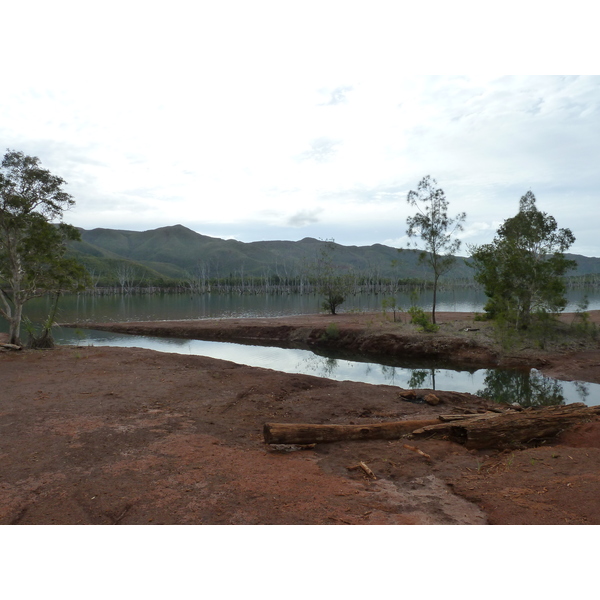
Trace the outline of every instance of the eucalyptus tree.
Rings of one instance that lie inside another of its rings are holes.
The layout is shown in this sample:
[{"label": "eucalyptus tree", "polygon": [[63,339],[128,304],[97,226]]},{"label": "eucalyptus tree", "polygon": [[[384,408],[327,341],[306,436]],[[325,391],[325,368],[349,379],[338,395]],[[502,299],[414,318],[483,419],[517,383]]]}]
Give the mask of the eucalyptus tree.
[{"label": "eucalyptus tree", "polygon": [[10,343],[20,344],[20,328],[23,316],[23,306],[30,298],[47,294],[59,294],[63,291],[81,289],[88,283],[88,276],[84,268],[73,259],[65,256],[67,240],[80,240],[80,234],[76,228],[62,222],[63,212],[75,204],[73,198],[63,190],[64,180],[41,167],[39,159],[20,152],[8,150],[2,159],[0,166],[0,314],[8,321]]},{"label": "eucalyptus tree", "polygon": [[419,183],[416,191],[410,190],[407,196],[407,203],[417,210],[415,214],[407,218],[407,236],[415,242],[409,242],[408,247],[420,249],[419,261],[429,266],[433,273],[432,323],[436,323],[435,313],[436,309],[438,282],[441,276],[448,272],[452,267],[456,259],[454,255],[459,251],[462,242],[454,236],[463,229],[462,224],[466,218],[466,213],[461,213],[452,218],[448,217],[448,202],[442,189],[437,187],[436,180],[427,175]]},{"label": "eucalyptus tree", "polygon": [[529,190],[520,200],[518,213],[500,226],[492,243],[470,247],[475,271],[475,280],[483,285],[488,301],[484,309],[490,318],[500,318],[519,329],[528,328],[535,314],[543,315],[562,311],[567,306],[565,276],[568,270],[575,268],[577,263],[565,257],[564,252],[574,243],[575,238],[570,229],[559,229],[556,220],[551,216],[538,210],[534,194]]}]

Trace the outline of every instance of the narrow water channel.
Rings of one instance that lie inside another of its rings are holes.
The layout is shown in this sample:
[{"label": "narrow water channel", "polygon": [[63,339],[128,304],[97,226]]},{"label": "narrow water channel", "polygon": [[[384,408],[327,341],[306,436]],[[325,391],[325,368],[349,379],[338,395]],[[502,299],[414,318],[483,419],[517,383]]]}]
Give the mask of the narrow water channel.
[{"label": "narrow water channel", "polygon": [[172,338],[136,336],[91,330],[77,330],[60,328],[53,333],[58,344],[90,346],[137,347],[163,352],[205,356],[255,367],[262,367],[289,373],[307,374],[340,381],[344,380],[397,386],[405,389],[426,388],[473,393],[503,403],[519,402],[523,406],[555,405],[576,402],[584,402],[589,405],[600,405],[600,385],[583,382],[566,382],[546,377],[535,370],[528,371],[503,370],[499,369],[455,370],[432,365],[410,364],[387,356],[384,363],[372,361],[373,357],[357,356],[350,357],[332,354],[323,355],[307,350]]}]

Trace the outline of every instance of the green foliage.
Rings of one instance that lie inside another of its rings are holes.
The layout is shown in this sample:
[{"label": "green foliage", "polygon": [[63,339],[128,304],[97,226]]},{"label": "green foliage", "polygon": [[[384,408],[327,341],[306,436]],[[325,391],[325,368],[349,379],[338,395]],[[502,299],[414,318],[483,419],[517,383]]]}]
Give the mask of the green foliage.
[{"label": "green foliage", "polygon": [[[266,241],[246,243],[205,236],[179,225],[142,232],[105,229],[80,230],[82,241],[69,244],[71,255],[87,265],[89,269],[108,276],[111,269],[102,266],[110,260],[124,260],[156,272],[162,277],[182,280],[201,262],[209,267],[208,277],[220,279],[237,272],[243,267],[245,276],[262,277],[266,272],[283,280],[300,274],[307,260],[311,260],[319,254],[324,244],[322,240],[307,238],[296,242],[288,241]],[[365,279],[383,278],[405,284],[424,278],[424,268],[418,261],[420,252],[413,250],[403,251],[401,264],[392,264],[398,256],[398,249],[380,244],[368,246],[345,246],[335,244],[335,262],[340,272],[361,273]],[[472,278],[472,272],[465,264],[464,259],[458,258],[448,277]],[[104,285],[114,285],[115,277]]]},{"label": "green foliage", "polygon": [[[309,238],[296,242],[288,241],[269,241],[245,243],[205,236],[178,225],[144,232],[103,229],[81,230],[82,242],[69,242],[69,256],[78,259],[93,275],[97,287],[111,287],[119,284],[115,272],[119,264],[132,264],[143,276],[145,286],[165,286],[186,285],[191,275],[201,265],[205,275],[211,282],[224,281],[231,274],[239,274],[242,268],[246,279],[253,277],[263,280],[267,275],[270,283],[286,285],[306,272],[306,262],[320,252],[325,242]],[[420,252],[416,250],[404,250],[399,261],[397,249],[379,244],[355,247],[336,244],[335,260],[339,273],[353,273],[360,285],[367,285],[376,281],[391,282],[404,286],[414,283],[421,285],[429,270],[427,266],[419,263]],[[473,272],[462,257],[456,257],[456,261],[449,272],[444,275],[445,280],[472,280]],[[600,258],[577,257],[579,273],[600,273]],[[598,281],[593,275],[585,280]],[[430,280],[428,288],[432,289],[434,283]]]},{"label": "green foliage", "polygon": [[[449,271],[457,259],[452,255],[459,250],[461,243],[459,239],[453,239],[454,234],[462,230],[462,223],[466,218],[466,213],[461,213],[453,218],[449,218],[447,213],[448,205],[444,192],[441,188],[436,189],[437,182],[428,175],[419,182],[417,191],[410,190],[406,200],[412,207],[417,209],[416,214],[407,218],[407,234],[409,238],[419,238],[424,246],[419,258],[420,262],[427,264],[433,272],[433,297],[432,320],[435,325],[435,315],[438,280],[441,276]],[[416,241],[415,247],[419,245]]]},{"label": "green foliage", "polygon": [[548,342],[552,340],[556,332],[556,326],[558,322],[557,315],[541,308],[536,310],[528,330],[528,336],[534,339],[538,348],[545,349]]},{"label": "green foliage", "polygon": [[52,334],[52,328],[55,324],[56,315],[58,307],[58,303],[60,296],[59,292],[55,296],[54,302],[51,308],[48,316],[41,326],[41,330],[37,332],[37,329],[31,321],[26,317],[23,318],[23,323],[28,334],[29,338],[27,343],[27,347],[33,349],[49,349],[54,347],[54,340]]},{"label": "green foliage", "polygon": [[589,305],[589,300],[586,295],[584,298],[578,302],[576,311],[575,312],[572,323],[572,329],[578,334],[584,336],[591,336],[594,340],[597,336],[597,328],[595,324],[591,322],[589,312],[587,312]]},{"label": "green foliage", "polygon": [[422,308],[415,306],[413,306],[408,309],[408,312],[411,317],[411,323],[419,326],[419,331],[428,333],[435,332],[439,330],[439,326],[432,322],[430,318],[426,315]]},{"label": "green foliage", "polygon": [[565,399],[562,387],[558,381],[547,378],[540,374],[535,372],[514,371],[493,369],[487,371],[484,381],[485,387],[481,390],[477,391],[477,395],[484,397],[499,403],[508,404],[517,403],[524,407],[537,406],[550,406],[564,404]]},{"label": "green foliage", "polygon": [[333,254],[337,247],[333,240],[327,240],[326,245],[322,247],[320,253],[314,266],[314,273],[317,283],[318,294],[325,296],[322,305],[323,309],[333,314],[336,314],[336,310],[345,300],[346,296],[352,292],[354,281],[351,273],[340,273],[338,268],[333,261]]},{"label": "green foliage", "polygon": [[345,301],[345,297],[340,294],[333,292],[325,292],[327,297],[325,301],[323,301],[322,306],[323,310],[335,315],[338,307]]},{"label": "green foliage", "polygon": [[396,298],[392,296],[393,297],[387,297],[382,300],[382,308],[385,316],[387,310],[392,310],[393,314],[393,321],[396,322],[396,311],[402,311],[401,307],[397,306],[397,302]]},{"label": "green foliage", "polygon": [[430,380],[430,388],[436,390],[436,381],[435,377],[439,370],[434,368],[428,369],[413,369],[406,385],[407,389],[422,389],[428,377]]},{"label": "green foliage", "polygon": [[0,167],[0,314],[9,322],[9,336],[12,343],[18,344],[24,304],[31,298],[47,294],[59,294],[63,291],[76,291],[84,289],[89,282],[85,269],[75,260],[66,256],[66,242],[79,239],[78,229],[64,223],[54,224],[50,220],[60,219],[64,210],[73,205],[75,201],[61,189],[65,181],[39,166],[39,158],[26,156],[22,152],[6,151]]},{"label": "green foliage", "polygon": [[473,265],[476,271],[475,280],[483,286],[488,299],[485,310],[489,318],[501,318],[512,327],[524,329],[528,328],[536,316],[546,318],[547,314],[561,312],[566,306],[564,274],[570,269],[576,267],[576,263],[564,257],[564,251],[576,240],[569,229],[557,229],[556,219],[536,209],[534,194],[529,191],[520,199],[520,210],[516,216],[508,219],[500,227],[492,243],[471,248]]},{"label": "green foliage", "polygon": [[335,323],[330,323],[325,330],[324,334],[323,334],[322,338],[327,341],[334,341],[340,338],[340,331],[338,325]]}]

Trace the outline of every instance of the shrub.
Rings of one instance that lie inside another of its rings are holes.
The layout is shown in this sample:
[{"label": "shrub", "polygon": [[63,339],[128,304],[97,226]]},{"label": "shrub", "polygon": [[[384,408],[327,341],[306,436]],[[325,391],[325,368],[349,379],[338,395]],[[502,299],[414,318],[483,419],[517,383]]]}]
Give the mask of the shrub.
[{"label": "shrub", "polygon": [[419,331],[426,332],[435,332],[439,330],[439,326],[431,322],[430,318],[426,315],[422,308],[413,306],[407,310],[411,317],[411,323],[419,326]]},{"label": "shrub", "polygon": [[334,323],[330,323],[325,330],[323,335],[323,339],[329,341],[337,340],[340,336],[340,333],[338,325]]}]

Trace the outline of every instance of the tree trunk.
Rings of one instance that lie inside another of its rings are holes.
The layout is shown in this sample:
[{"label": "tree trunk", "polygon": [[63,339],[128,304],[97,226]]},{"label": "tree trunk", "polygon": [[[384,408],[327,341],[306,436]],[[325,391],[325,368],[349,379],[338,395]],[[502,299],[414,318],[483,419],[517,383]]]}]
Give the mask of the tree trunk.
[{"label": "tree trunk", "polygon": [[420,437],[447,439],[462,444],[471,449],[493,448],[498,449],[509,448],[552,438],[569,427],[579,423],[596,419],[600,414],[600,406],[587,407],[584,403],[576,403],[564,406],[548,407],[501,413],[491,412],[474,415],[440,415],[439,419],[418,421],[404,421],[363,425],[339,425],[266,423],[263,428],[264,442],[270,444],[309,444],[353,440],[398,439],[408,434]]},{"label": "tree trunk", "polygon": [[393,439],[397,439],[417,429],[440,423],[436,420],[405,421],[364,425],[342,425],[332,424],[328,425],[312,424],[292,424],[266,423],[263,428],[264,442],[270,444],[306,444],[352,440]]},{"label": "tree trunk", "polygon": [[9,343],[16,345],[20,345],[20,331],[22,315],[22,310],[23,306],[15,300],[12,317],[9,322]]},{"label": "tree trunk", "polygon": [[582,403],[575,403],[564,406],[557,406],[526,410],[520,412],[496,413],[487,413],[445,423],[425,426],[412,432],[414,436],[440,437],[460,443],[471,449],[500,449],[514,447],[555,437],[565,429],[578,423],[593,420],[600,414],[600,406],[589,407]]},{"label": "tree trunk", "polygon": [[436,322],[436,313],[437,293],[437,289],[438,281],[439,277],[435,273],[434,278],[433,294],[432,307],[432,322],[435,326]]}]

